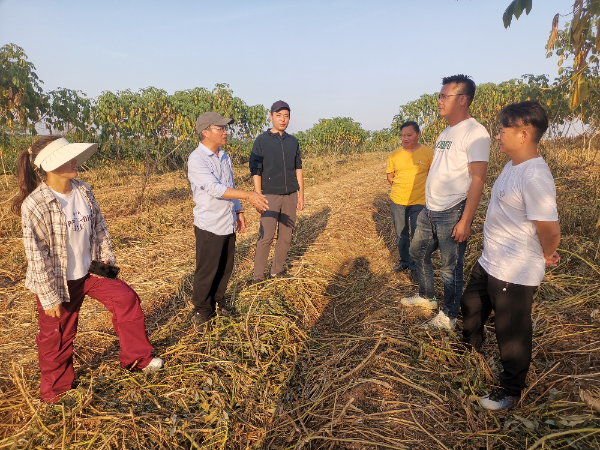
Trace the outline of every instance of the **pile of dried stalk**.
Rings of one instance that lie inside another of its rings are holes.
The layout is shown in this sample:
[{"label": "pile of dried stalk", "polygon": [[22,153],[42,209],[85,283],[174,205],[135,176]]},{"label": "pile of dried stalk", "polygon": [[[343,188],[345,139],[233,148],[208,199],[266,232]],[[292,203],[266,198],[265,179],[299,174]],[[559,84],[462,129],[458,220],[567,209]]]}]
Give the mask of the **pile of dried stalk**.
[{"label": "pile of dried stalk", "polygon": [[[22,286],[25,263],[19,241],[19,223],[7,213],[8,189],[1,193],[0,214],[0,360],[0,449],[43,448],[103,449],[256,448],[352,449],[459,448],[600,448],[600,413],[592,408],[598,403],[600,384],[600,265],[592,228],[600,211],[600,166],[580,159],[575,152],[556,150],[546,155],[557,181],[563,237],[560,266],[550,271],[538,293],[534,313],[534,355],[526,392],[517,408],[497,415],[483,411],[474,400],[488,390],[500,369],[491,321],[484,354],[455,354],[451,348],[458,335],[428,330],[420,326],[427,318],[424,312],[402,309],[398,300],[416,289],[405,275],[389,273],[396,256],[383,170],[385,154],[369,154],[333,168],[309,162],[307,169],[335,174],[335,178],[317,177],[307,192],[307,208],[299,217],[289,261],[289,278],[268,280],[262,290],[249,285],[258,215],[250,212],[251,229],[246,236],[239,235],[235,269],[227,299],[241,315],[233,319],[218,318],[209,334],[198,335],[189,323],[193,245],[190,198],[185,177],[175,173],[155,178],[141,210],[136,208],[136,178],[122,173],[102,174],[90,171],[81,176],[93,185],[114,238],[123,276],[141,295],[155,352],[168,362],[164,370],[150,374],[124,371],[118,367],[118,347],[107,312],[91,299],[84,304],[75,351],[78,386],[53,407],[39,401],[35,342],[36,315],[32,297]],[[481,252],[481,231],[486,203],[485,195],[466,257],[467,273]],[[491,167],[487,193],[503,162],[497,157]],[[237,178],[247,184],[248,178],[242,170]]]}]

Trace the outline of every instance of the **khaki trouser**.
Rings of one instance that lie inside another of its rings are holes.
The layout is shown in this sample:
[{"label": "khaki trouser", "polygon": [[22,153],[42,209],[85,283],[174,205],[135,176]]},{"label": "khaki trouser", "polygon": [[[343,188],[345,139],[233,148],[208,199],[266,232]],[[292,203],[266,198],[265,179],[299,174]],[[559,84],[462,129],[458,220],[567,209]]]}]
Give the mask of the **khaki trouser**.
[{"label": "khaki trouser", "polygon": [[277,242],[275,248],[274,256],[271,268],[271,274],[274,275],[282,271],[291,244],[292,234],[295,224],[296,218],[297,192],[287,195],[278,195],[266,194],[265,196],[268,202],[268,210],[262,214],[260,222],[259,238],[257,242],[255,255],[253,280],[264,280],[264,272],[273,238],[277,226]]}]

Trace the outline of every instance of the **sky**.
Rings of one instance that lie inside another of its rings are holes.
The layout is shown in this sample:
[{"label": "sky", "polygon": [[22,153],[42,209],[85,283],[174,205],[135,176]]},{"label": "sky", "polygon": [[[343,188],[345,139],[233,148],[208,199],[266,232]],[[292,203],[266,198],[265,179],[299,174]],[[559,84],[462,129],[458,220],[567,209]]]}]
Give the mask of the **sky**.
[{"label": "sky", "polygon": [[462,73],[472,76],[477,84],[492,82],[497,83],[529,73],[557,75],[556,59],[544,57],[553,15],[568,13],[570,1],[547,0],[534,3],[531,13],[513,21],[510,29],[503,29],[502,14],[511,0],[373,0],[369,1],[287,0],[171,1],[139,0],[0,0],[0,46],[13,43],[23,48],[47,91],[60,87],[79,90],[94,98],[103,91],[132,90],[153,86],[170,92],[198,87],[213,88],[216,83],[228,83],[234,94],[250,105],[262,104],[268,107],[276,100],[285,100],[291,107],[290,133],[307,129],[322,118],[351,117],[369,131],[389,127],[400,106],[425,94],[439,91],[442,77]]}]

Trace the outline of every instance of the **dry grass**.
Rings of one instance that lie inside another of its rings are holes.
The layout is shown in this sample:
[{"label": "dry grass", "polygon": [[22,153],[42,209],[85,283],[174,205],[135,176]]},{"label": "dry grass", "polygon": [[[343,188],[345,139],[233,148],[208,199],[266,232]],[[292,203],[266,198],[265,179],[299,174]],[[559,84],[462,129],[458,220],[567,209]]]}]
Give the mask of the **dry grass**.
[{"label": "dry grass", "polygon": [[[19,221],[7,214],[8,189],[0,193],[0,315],[3,319],[0,334],[0,448],[241,448],[371,449],[396,448],[526,448],[542,438],[545,448],[599,448],[600,416],[578,396],[580,387],[590,391],[593,399],[600,384],[600,324],[592,312],[599,309],[600,271],[597,242],[591,234],[599,212],[600,167],[572,150],[548,149],[546,156],[556,177],[564,239],[561,245],[563,262],[544,279],[534,310],[534,356],[528,380],[529,387],[518,408],[503,414],[486,413],[472,400],[486,391],[500,369],[491,322],[484,354],[455,355],[449,347],[458,336],[422,329],[425,314],[401,308],[397,300],[416,289],[405,276],[389,273],[396,256],[384,173],[385,154],[307,160],[307,209],[300,214],[289,259],[290,278],[267,281],[261,291],[249,285],[259,215],[249,210],[250,231],[238,237],[236,264],[227,300],[242,314],[233,320],[218,318],[211,334],[199,335],[188,324],[193,257],[192,204],[185,177],[175,172],[154,178],[142,210],[136,207],[139,180],[111,168],[110,174],[88,171],[82,178],[92,184],[113,236],[123,276],[141,295],[155,352],[167,360],[166,369],[153,374],[131,373],[118,368],[118,347],[108,312],[91,299],[84,304],[74,352],[78,386],[53,407],[39,401],[35,339],[36,314],[32,295],[23,288],[25,262],[19,238]],[[481,251],[481,230],[486,204],[485,196],[466,257],[468,272]],[[503,161],[497,155],[491,166],[487,195]],[[248,187],[250,180],[244,167],[236,171],[237,182]]]}]

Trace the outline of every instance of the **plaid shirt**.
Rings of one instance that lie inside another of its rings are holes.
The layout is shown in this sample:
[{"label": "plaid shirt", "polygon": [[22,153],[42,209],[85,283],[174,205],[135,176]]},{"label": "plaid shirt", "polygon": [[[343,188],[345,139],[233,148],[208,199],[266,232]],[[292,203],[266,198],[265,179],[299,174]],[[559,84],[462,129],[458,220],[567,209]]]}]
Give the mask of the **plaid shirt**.
[{"label": "plaid shirt", "polygon": [[[66,220],[60,204],[48,186],[43,181],[24,201],[21,208],[24,247],[28,263],[25,286],[38,296],[45,311],[70,300],[67,285],[66,275],[67,261],[67,229]],[[79,190],[90,207],[92,216],[91,223],[92,227],[90,241],[92,260],[108,261],[112,265],[116,261],[107,227],[97,202],[90,188],[85,182],[72,179],[73,186]]]}]

